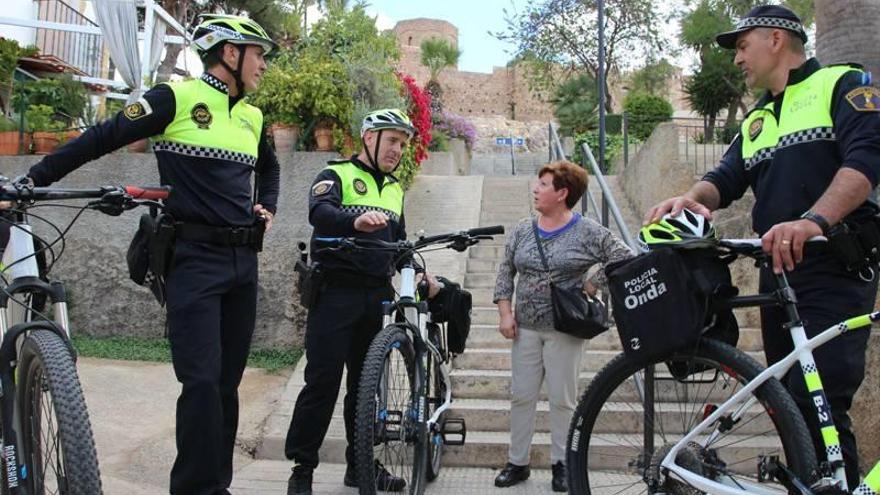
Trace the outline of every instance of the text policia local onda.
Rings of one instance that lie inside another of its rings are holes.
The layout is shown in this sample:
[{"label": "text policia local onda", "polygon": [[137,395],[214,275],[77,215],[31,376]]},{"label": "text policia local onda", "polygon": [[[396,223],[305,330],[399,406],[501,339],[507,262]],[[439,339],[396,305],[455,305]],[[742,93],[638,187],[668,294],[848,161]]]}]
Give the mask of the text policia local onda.
[{"label": "text policia local onda", "polygon": [[658,273],[657,268],[650,268],[638,276],[625,282],[624,287],[629,293],[624,300],[625,307],[628,309],[633,309],[659,297],[667,291],[666,283],[661,282],[657,282],[655,277]]}]

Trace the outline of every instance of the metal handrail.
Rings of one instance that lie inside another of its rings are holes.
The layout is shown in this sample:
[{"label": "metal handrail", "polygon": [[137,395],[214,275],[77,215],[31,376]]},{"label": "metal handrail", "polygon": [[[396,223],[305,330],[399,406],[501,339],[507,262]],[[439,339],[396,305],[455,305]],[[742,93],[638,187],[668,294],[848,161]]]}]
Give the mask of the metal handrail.
[{"label": "metal handrail", "polygon": [[[602,200],[608,208],[624,242],[637,253],[639,250],[621,214],[618,206],[600,168],[597,163],[587,143],[582,143],[581,148],[584,159],[582,165],[585,169],[588,164],[593,175],[598,182],[603,195]],[[565,158],[565,154],[560,140],[552,123],[548,124],[550,140],[550,150],[551,160]],[[600,210],[588,187],[585,192],[587,199],[598,214]],[[606,221],[601,221],[604,227],[609,227]]]}]

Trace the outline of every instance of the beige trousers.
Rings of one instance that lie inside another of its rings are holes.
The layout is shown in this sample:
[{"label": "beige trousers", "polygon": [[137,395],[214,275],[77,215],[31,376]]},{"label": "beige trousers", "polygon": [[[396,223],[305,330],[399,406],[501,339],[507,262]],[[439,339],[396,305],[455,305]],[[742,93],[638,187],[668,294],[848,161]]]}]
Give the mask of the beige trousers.
[{"label": "beige trousers", "polygon": [[542,382],[546,379],[546,388],[549,401],[551,440],[551,463],[565,462],[565,452],[568,429],[577,402],[579,370],[583,353],[584,340],[553,330],[537,331],[518,326],[518,337],[513,341],[512,354],[511,409],[510,413],[511,433],[509,452],[509,462],[516,465],[528,465],[530,461],[530,449],[535,427],[536,410]]}]

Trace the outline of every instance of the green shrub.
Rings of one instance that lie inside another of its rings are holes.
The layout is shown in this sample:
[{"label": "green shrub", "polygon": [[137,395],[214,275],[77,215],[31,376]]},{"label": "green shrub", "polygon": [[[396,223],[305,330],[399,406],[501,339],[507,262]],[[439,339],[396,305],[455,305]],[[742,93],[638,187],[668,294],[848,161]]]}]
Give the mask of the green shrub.
[{"label": "green shrub", "polygon": [[629,134],[643,141],[649,137],[658,123],[671,119],[673,112],[672,106],[668,101],[661,97],[643,93],[632,93],[625,98],[624,107],[628,115]]},{"label": "green shrub", "polygon": [[[597,130],[584,133],[580,133],[575,136],[575,149],[572,160],[579,164],[583,162],[584,157],[581,151],[581,146],[584,142],[588,145],[594,157],[598,163],[599,157],[599,134]],[[613,168],[613,163],[623,152],[624,141],[622,134],[614,134],[606,133],[606,139],[605,162],[607,164],[605,174],[614,173]],[[630,136],[630,145],[635,144],[638,140],[634,139]],[[589,165],[586,170],[590,171]]]},{"label": "green shrub", "polygon": [[14,131],[18,130],[18,126],[16,122],[4,117],[0,117],[0,132]]},{"label": "green shrub", "polygon": [[55,112],[53,108],[47,105],[37,104],[39,105],[31,105],[27,110],[25,116],[25,121],[27,130],[33,132],[48,132],[61,131],[67,127],[63,121],[57,120],[54,118]]}]

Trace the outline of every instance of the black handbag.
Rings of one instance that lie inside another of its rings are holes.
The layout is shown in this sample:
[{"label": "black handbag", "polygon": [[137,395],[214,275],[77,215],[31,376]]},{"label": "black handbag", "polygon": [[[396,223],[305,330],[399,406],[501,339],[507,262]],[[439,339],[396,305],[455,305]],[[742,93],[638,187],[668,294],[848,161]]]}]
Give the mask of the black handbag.
[{"label": "black handbag", "polygon": [[604,332],[610,328],[610,323],[605,305],[597,299],[589,297],[580,289],[568,289],[558,286],[553,282],[552,274],[543,249],[536,222],[533,222],[533,231],[540,256],[544,267],[550,279],[551,301],[555,330],[583,339],[590,339]]}]

